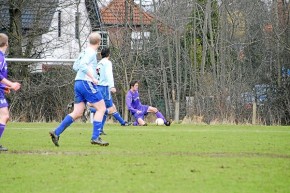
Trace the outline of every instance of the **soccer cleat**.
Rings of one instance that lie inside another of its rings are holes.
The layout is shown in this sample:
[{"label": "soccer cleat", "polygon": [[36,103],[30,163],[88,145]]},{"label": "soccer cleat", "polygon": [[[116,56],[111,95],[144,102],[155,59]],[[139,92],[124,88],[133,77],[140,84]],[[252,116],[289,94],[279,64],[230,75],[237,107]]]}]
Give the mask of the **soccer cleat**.
[{"label": "soccer cleat", "polygon": [[145,122],[144,125],[139,125],[142,126],[148,126],[147,122],[146,124]]},{"label": "soccer cleat", "polygon": [[7,151],[9,150],[1,145],[0,146],[0,151]]},{"label": "soccer cleat", "polygon": [[171,124],[171,122],[170,121],[166,121],[164,124],[167,126],[170,126]]},{"label": "soccer cleat", "polygon": [[107,146],[110,144],[108,142],[102,141],[102,140],[99,136],[97,139],[93,140],[92,138],[91,143],[91,144],[96,145],[94,144],[102,146]]},{"label": "soccer cleat", "polygon": [[131,122],[127,122],[127,121],[123,124],[120,125],[123,126],[129,126],[133,124]]},{"label": "soccer cleat", "polygon": [[59,140],[59,136],[56,135],[54,131],[50,131],[49,133],[51,137],[51,139],[55,146],[59,146],[58,142]]}]

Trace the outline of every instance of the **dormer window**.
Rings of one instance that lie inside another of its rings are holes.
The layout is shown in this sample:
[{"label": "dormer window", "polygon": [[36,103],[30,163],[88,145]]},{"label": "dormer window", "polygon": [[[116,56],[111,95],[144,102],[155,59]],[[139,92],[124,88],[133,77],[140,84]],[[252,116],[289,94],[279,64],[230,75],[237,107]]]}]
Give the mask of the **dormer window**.
[{"label": "dormer window", "polygon": [[143,45],[144,45],[147,40],[148,42],[148,40],[150,36],[150,32],[142,32],[134,31],[136,32],[132,32],[131,37],[131,49],[135,50],[139,50],[143,49]]},{"label": "dormer window", "polygon": [[105,47],[109,47],[109,37],[108,32],[104,31],[98,31],[98,32],[101,36],[101,43],[99,49],[101,50]]}]

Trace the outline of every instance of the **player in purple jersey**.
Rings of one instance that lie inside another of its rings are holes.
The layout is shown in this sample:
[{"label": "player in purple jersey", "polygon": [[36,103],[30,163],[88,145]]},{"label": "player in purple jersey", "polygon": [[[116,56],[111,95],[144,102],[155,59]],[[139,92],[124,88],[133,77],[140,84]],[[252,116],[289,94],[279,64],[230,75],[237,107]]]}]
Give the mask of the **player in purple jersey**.
[{"label": "player in purple jersey", "polygon": [[155,114],[157,118],[161,118],[164,120],[164,124],[167,126],[170,126],[171,122],[166,120],[162,114],[163,113],[159,112],[157,108],[152,106],[144,105],[141,103],[138,91],[138,85],[139,87],[138,81],[132,81],[130,84],[130,89],[127,93],[126,98],[126,103],[127,107],[131,114],[135,117],[136,121],[134,123],[135,126],[139,125],[142,126],[147,126],[147,124],[144,120],[144,116],[148,114],[149,113],[155,113]]},{"label": "player in purple jersey", "polygon": [[[0,140],[5,128],[7,123],[9,119],[9,116],[8,103],[5,97],[5,93],[9,93],[11,89],[16,91],[20,89],[21,85],[21,84],[17,82],[13,82],[7,79],[8,71],[7,67],[7,63],[5,59],[5,53],[8,47],[8,37],[6,34],[0,33]],[[0,145],[0,151],[6,151],[9,150],[1,145]]]}]

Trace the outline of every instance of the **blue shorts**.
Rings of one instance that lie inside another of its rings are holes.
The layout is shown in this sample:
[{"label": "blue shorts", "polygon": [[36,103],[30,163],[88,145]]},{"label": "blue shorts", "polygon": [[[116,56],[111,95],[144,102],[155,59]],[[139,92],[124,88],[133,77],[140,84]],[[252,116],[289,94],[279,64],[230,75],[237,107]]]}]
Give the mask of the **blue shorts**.
[{"label": "blue shorts", "polygon": [[77,80],[76,82],[75,80],[74,88],[75,96],[74,101],[76,104],[82,102],[84,102],[86,105],[87,102],[91,103],[95,103],[101,101],[103,98],[101,94],[98,90],[96,85],[89,81]]},{"label": "blue shorts", "polygon": [[4,90],[0,89],[0,108],[7,107],[8,107],[8,103],[5,97],[5,95]]},{"label": "blue shorts", "polygon": [[139,113],[132,113],[132,114],[135,118],[137,121],[139,117],[140,118],[143,120],[144,120],[144,116],[145,116],[149,113],[147,112],[149,107],[148,105],[143,105],[139,107],[138,110],[141,111],[142,111],[142,112],[138,114]]},{"label": "blue shorts", "polygon": [[98,85],[97,87],[98,89],[102,95],[105,102],[106,108],[109,108],[113,106],[113,102],[110,90],[108,86],[102,86]]}]

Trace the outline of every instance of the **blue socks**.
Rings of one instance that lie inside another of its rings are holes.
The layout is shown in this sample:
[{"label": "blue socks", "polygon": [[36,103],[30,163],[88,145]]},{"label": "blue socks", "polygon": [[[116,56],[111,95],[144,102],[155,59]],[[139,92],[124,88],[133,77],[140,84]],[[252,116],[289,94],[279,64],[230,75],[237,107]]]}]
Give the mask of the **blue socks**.
[{"label": "blue socks", "polygon": [[[118,111],[112,114],[115,119],[122,125],[124,125],[126,122],[121,116],[119,112]],[[108,109],[107,109],[104,116],[107,116],[105,117],[104,117],[103,122],[103,126],[104,126],[108,113]],[[97,110],[92,107],[90,107],[90,111],[91,113],[95,113],[96,111]]]},{"label": "blue socks", "polygon": [[[74,122],[73,118],[69,115],[67,115],[63,120],[59,126],[55,129],[55,134],[58,136],[69,126]],[[92,139],[94,140],[98,138],[100,134],[102,126],[102,122],[94,121],[93,122],[93,130]],[[1,124],[0,127],[1,129]]]},{"label": "blue socks", "polygon": [[108,113],[108,109],[107,109],[103,117],[102,124],[100,132],[103,132],[103,130],[107,117]]},{"label": "blue socks", "polygon": [[0,139],[5,129],[5,126],[7,125],[0,124]]},{"label": "blue socks", "polygon": [[67,115],[63,120],[59,126],[55,129],[55,134],[58,136],[69,126],[74,122],[73,118],[69,115]]},{"label": "blue socks", "polygon": [[125,120],[123,119],[118,111],[116,111],[116,112],[112,114],[116,120],[120,123],[122,124],[120,125],[124,125],[125,124]]},{"label": "blue socks", "polygon": [[102,128],[102,122],[94,121],[93,121],[93,129],[92,140],[96,140],[99,136]]}]

